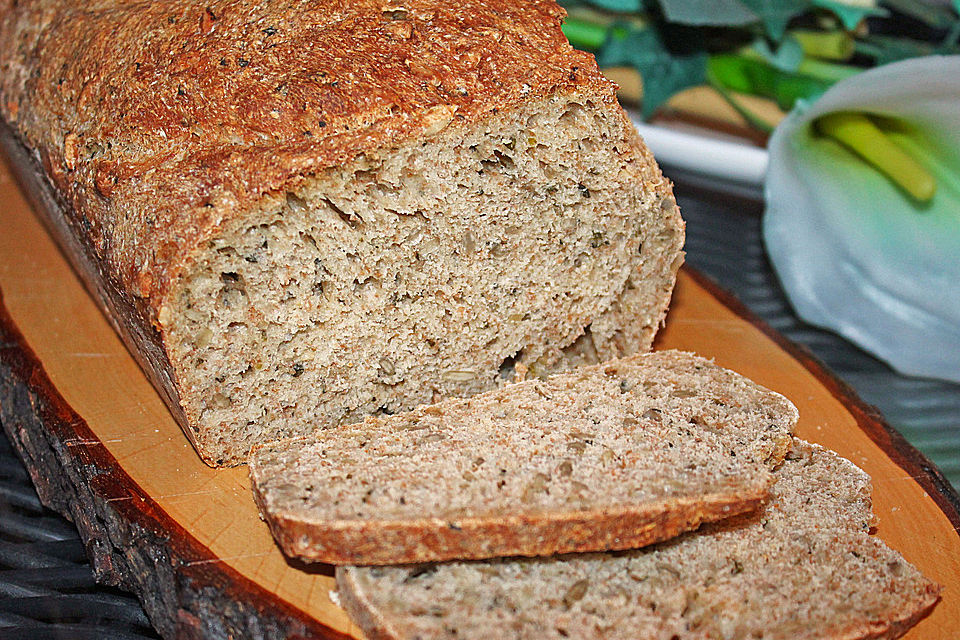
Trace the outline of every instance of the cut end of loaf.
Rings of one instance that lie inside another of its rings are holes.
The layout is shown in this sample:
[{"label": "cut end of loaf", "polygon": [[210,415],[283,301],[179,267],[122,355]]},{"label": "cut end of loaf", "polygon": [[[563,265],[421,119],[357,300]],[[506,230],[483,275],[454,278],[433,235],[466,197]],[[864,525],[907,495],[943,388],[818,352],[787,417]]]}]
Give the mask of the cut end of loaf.
[{"label": "cut end of loaf", "polygon": [[535,375],[563,364],[565,349],[577,363],[647,350],[664,315],[682,254],[683,226],[668,186],[618,107],[600,96],[571,94],[542,99],[464,129],[451,112],[431,138],[307,178],[284,193],[264,199],[262,210],[234,222],[197,250],[160,315],[185,412],[196,426],[197,449],[210,464],[240,464],[256,443],[355,421],[372,414],[390,414],[449,396],[467,396],[497,386],[522,364]]}]

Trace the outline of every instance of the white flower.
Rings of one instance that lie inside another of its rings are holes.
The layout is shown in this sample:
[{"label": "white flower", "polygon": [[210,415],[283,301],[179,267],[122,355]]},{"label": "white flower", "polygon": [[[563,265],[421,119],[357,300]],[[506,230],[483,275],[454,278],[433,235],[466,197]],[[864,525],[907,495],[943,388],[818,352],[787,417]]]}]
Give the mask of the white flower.
[{"label": "white flower", "polygon": [[[765,185],[766,206],[764,236],[774,266],[797,313],[807,322],[834,330],[905,373],[960,381],[960,56],[930,56],[878,67],[838,83],[812,105],[795,109],[777,129],[769,144],[770,162]],[[899,125],[891,137],[937,179],[936,193],[928,203],[918,203],[872,167],[832,139],[818,135],[812,123],[821,115],[837,112],[858,112],[894,119]]]}]

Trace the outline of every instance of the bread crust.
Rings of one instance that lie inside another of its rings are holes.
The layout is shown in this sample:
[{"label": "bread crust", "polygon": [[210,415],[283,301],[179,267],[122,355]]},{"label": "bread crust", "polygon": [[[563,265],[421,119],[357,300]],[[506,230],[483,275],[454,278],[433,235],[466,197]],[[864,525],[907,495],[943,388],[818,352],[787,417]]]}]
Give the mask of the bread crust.
[{"label": "bread crust", "polygon": [[337,592],[340,604],[354,623],[361,629],[366,640],[400,640],[401,634],[390,626],[387,615],[365,597],[366,592],[357,581],[357,567],[345,566],[339,566],[336,570]]},{"label": "bread crust", "polygon": [[912,608],[887,618],[854,625],[849,629],[826,640],[894,640],[901,637],[910,629],[929,614],[941,598],[942,587],[935,583],[928,583],[912,604]]},{"label": "bread crust", "polygon": [[267,509],[253,481],[255,500],[280,548],[290,557],[337,565],[369,565],[402,564],[455,559],[482,559],[494,556],[534,556],[605,550],[612,551],[642,547],[673,538],[683,532],[695,529],[702,523],[714,521],[754,510],[765,500],[770,476],[746,490],[667,500],[647,504],[568,511],[481,517],[476,516],[453,520],[434,518],[389,521],[350,520],[317,523],[292,515],[276,514]]},{"label": "bread crust", "polygon": [[121,337],[132,355],[155,387],[195,448],[200,451],[181,404],[171,365],[159,333],[145,320],[148,316],[141,298],[126,295],[116,288],[116,281],[102,276],[102,267],[76,230],[73,219],[66,213],[69,209],[37,163],[36,156],[21,144],[14,131],[4,122],[0,121],[0,145],[23,191],[34,210],[42,214],[40,219],[68,257],[72,265],[114,329]]}]

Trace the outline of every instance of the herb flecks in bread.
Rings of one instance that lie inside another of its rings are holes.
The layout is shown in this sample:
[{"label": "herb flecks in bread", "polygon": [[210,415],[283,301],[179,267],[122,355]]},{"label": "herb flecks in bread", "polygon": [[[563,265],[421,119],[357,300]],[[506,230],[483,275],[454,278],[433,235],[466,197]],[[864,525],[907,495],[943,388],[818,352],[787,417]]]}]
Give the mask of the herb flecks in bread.
[{"label": "herb flecks in bread", "polygon": [[0,15],[0,112],[49,188],[50,225],[208,464],[240,464],[254,443],[404,409],[445,396],[469,395],[493,387],[517,365],[539,372],[563,365],[564,351],[576,343],[577,357],[605,359],[647,350],[665,311],[682,256],[683,228],[670,188],[590,56],[572,49],[559,29],[564,11],[552,2],[413,0],[399,8],[372,1],[308,3],[280,0],[265,3],[99,2],[93,10],[83,3],[20,1]]},{"label": "herb flecks in bread", "polygon": [[[195,256],[169,309],[169,353],[185,366],[185,405],[207,429],[198,436],[206,448],[224,453],[244,451],[270,434],[302,432],[305,426],[351,423],[376,412],[395,413],[446,396],[466,396],[494,387],[517,363],[546,369],[559,363],[560,347],[574,343],[588,324],[592,350],[607,355],[647,348],[663,312],[662,301],[672,282],[673,266],[659,262],[676,253],[680,235],[668,226],[675,221],[604,139],[626,141],[620,120],[597,110],[598,102],[565,96],[533,102],[468,131],[456,126],[429,143],[416,142],[387,154],[379,161],[344,167],[307,181],[257,218],[234,221]],[[619,308],[636,310],[619,332],[600,328],[620,315]],[[649,206],[656,215],[636,216]]]},{"label": "herb flecks in bread", "polygon": [[940,590],[894,551],[866,533],[871,519],[869,478],[853,464],[820,447],[798,441],[778,471],[771,502],[757,513],[718,523],[644,550],[603,554],[581,554],[553,558],[441,563],[408,567],[339,567],[337,577],[341,602],[371,640],[382,638],[674,638],[688,640],[763,638],[767,640],[897,638],[936,604]]},{"label": "herb flecks in bread", "polygon": [[630,357],[546,378],[510,385],[463,400],[451,400],[390,417],[375,418],[256,449],[251,457],[250,471],[257,503],[283,551],[301,559],[342,564],[387,564],[458,558],[477,558],[633,548],[667,539],[701,524],[756,508],[773,477],[768,469],[782,461],[798,416],[795,407],[781,396],[693,354],[669,351]]}]

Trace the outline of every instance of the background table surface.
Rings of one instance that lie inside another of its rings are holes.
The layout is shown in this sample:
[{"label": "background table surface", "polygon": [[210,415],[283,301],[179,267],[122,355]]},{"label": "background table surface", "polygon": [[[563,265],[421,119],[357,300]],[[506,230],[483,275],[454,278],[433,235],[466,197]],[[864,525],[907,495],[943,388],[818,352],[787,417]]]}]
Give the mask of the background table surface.
[{"label": "background table surface", "polygon": [[[808,349],[843,380],[854,387],[866,401],[877,406],[891,424],[937,464],[955,486],[960,485],[960,385],[899,376],[883,364],[837,336],[802,323],[794,316],[771,270],[760,241],[761,203],[707,190],[666,169],[678,182],[679,201],[688,225],[687,262],[719,282],[780,333]],[[73,524],[41,506],[26,473],[5,439],[0,437],[0,635],[4,638],[157,638],[134,596],[96,584]]]}]

